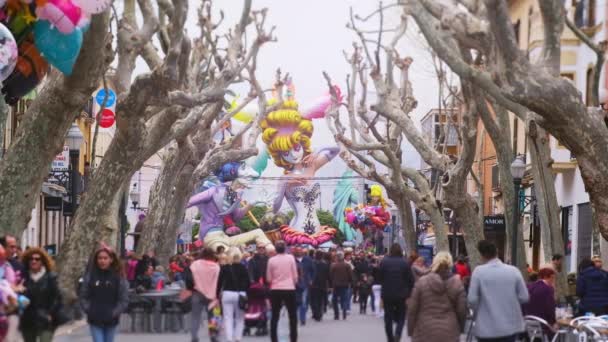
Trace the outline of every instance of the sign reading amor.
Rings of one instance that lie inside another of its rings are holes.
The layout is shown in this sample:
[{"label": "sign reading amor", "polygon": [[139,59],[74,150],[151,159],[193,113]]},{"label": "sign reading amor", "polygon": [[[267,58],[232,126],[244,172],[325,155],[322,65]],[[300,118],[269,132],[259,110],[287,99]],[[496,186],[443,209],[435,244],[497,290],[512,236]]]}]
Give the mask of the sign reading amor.
[{"label": "sign reading amor", "polygon": [[493,216],[485,216],[484,219],[484,223],[485,229],[496,230],[504,230],[505,228],[505,221],[504,216],[500,215],[495,215]]},{"label": "sign reading amor", "polygon": [[56,156],[52,163],[51,167],[52,171],[64,171],[69,169],[69,148],[68,146],[64,146],[62,152]]}]

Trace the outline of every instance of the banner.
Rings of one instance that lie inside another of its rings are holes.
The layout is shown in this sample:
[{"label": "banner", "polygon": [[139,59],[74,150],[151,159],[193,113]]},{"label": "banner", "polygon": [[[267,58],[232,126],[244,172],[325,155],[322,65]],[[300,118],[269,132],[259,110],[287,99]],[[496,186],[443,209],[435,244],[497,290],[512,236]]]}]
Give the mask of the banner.
[{"label": "banner", "polygon": [[69,146],[63,146],[63,149],[61,153],[56,156],[52,163],[51,168],[52,171],[65,171],[69,170],[70,156]]}]

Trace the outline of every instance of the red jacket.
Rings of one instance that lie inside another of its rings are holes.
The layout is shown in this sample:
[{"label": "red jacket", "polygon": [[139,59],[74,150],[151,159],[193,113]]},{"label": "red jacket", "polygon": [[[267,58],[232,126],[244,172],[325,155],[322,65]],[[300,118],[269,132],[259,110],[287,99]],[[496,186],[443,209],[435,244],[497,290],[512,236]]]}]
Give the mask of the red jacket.
[{"label": "red jacket", "polygon": [[460,277],[462,279],[466,278],[471,276],[471,273],[469,267],[466,263],[456,262],[454,266],[455,267],[455,271]]}]

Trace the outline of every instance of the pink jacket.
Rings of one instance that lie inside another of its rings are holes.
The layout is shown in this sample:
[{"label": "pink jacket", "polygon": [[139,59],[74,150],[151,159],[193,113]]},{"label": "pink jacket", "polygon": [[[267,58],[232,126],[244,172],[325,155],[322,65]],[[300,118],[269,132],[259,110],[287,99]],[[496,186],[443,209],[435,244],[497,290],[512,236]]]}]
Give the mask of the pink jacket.
[{"label": "pink jacket", "polygon": [[216,300],[217,285],[220,271],[220,266],[216,262],[200,259],[195,261],[190,265],[190,269],[192,272],[194,283],[194,289],[210,300]]},{"label": "pink jacket", "polygon": [[270,285],[271,290],[295,290],[295,287],[298,280],[298,273],[295,259],[292,255],[284,254],[278,254],[278,255],[271,257],[268,262],[267,269],[267,280]]}]

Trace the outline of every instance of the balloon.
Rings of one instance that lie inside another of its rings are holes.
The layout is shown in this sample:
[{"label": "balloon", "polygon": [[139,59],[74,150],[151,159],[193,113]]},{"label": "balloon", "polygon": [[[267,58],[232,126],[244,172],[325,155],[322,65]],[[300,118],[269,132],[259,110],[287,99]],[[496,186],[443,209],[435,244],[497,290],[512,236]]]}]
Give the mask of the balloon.
[{"label": "balloon", "polygon": [[19,44],[24,40],[31,31],[33,25],[36,20],[36,18],[31,14],[35,12],[35,4],[27,5],[17,2],[14,7],[8,6],[5,9],[9,15],[7,25],[9,29],[18,43]]},{"label": "balloon", "polygon": [[46,60],[40,54],[31,40],[26,40],[19,45],[18,54],[19,52],[17,63],[13,72],[3,83],[2,93],[4,93],[6,102],[11,105],[17,103],[20,98],[26,95],[37,86],[47,73],[49,66]]},{"label": "balloon", "polygon": [[18,56],[18,50],[16,42],[11,33],[6,26],[0,24],[0,81],[5,80],[13,71],[17,62]]},{"label": "balloon", "polygon": [[72,2],[81,8],[83,12],[90,14],[97,14],[102,12],[110,6],[112,0],[72,0]]},{"label": "balloon", "polygon": [[82,14],[81,9],[69,0],[47,0],[47,3],[43,6],[36,7],[36,14],[39,19],[48,21],[62,33],[67,34],[71,33],[74,31],[81,20]]},{"label": "balloon", "polygon": [[73,66],[79,54],[83,39],[83,35],[81,29],[75,29],[71,34],[65,35],[60,33],[57,29],[53,28],[49,22],[40,20],[35,23],[34,30],[35,44],[38,49],[51,65],[53,65],[63,73],[69,76],[72,72]]}]

